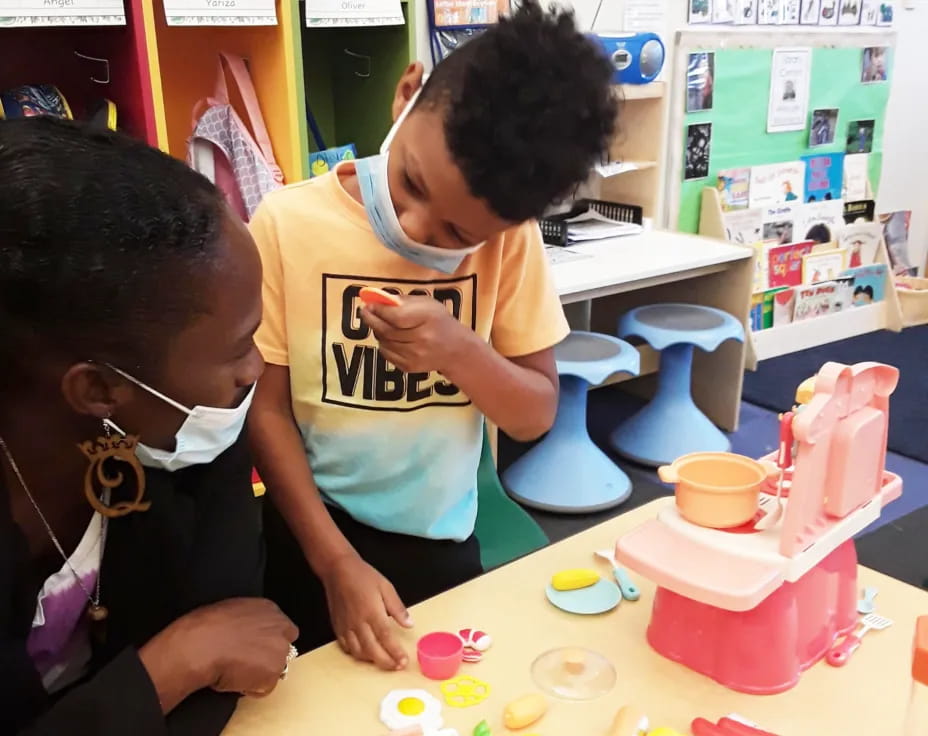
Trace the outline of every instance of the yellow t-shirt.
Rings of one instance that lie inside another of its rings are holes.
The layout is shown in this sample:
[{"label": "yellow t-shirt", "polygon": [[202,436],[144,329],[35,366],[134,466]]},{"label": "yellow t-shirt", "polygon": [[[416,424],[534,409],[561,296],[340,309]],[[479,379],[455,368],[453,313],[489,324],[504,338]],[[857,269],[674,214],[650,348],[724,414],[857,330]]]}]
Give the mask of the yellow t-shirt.
[{"label": "yellow t-shirt", "polygon": [[365,286],[398,289],[401,293],[432,295],[504,356],[517,357],[553,347],[570,331],[553,285],[537,223],[526,223],[497,236],[463,262],[451,276],[412,263],[387,248],[374,235],[362,205],[344,190],[336,171],[268,194],[249,225],[264,260],[264,321],[255,339],[268,363],[289,366],[294,416],[301,432],[315,480],[326,501],[344,509],[358,521],[383,530],[431,538],[464,540],[473,532],[477,508],[476,479],[482,445],[483,415],[458,388],[436,373],[405,374],[379,356],[376,339],[360,318],[359,290]]}]

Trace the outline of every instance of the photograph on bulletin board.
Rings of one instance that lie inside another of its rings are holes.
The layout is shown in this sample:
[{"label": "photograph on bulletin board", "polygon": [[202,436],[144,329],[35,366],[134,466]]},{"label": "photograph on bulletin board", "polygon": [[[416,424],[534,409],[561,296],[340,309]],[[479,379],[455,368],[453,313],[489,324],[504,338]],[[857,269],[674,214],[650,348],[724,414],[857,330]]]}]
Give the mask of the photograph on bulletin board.
[{"label": "photograph on bulletin board", "polygon": [[690,113],[711,110],[714,81],[714,52],[697,52],[689,55],[687,73],[687,93],[686,112]]},{"label": "photograph on bulletin board", "polygon": [[889,51],[888,47],[868,47],[863,50],[861,74],[861,83],[885,82],[888,78],[888,71],[887,73]]},{"label": "photograph on bulletin board", "polygon": [[506,14],[509,10],[509,0],[432,0],[432,9],[435,28],[454,28],[471,27],[495,24],[500,16]]}]

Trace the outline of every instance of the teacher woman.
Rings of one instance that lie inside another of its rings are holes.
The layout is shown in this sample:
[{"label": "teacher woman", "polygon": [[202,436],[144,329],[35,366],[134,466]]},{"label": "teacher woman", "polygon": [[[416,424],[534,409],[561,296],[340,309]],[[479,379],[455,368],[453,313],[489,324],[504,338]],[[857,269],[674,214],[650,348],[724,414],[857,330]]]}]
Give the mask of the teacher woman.
[{"label": "teacher woman", "polygon": [[250,462],[239,435],[263,364],[252,338],[261,318],[260,263],[251,238],[207,180],[166,155],[123,137],[46,119],[0,122],[0,734],[217,734],[224,726],[240,694],[266,695],[286,673],[297,629],[270,601],[260,598],[263,562],[258,506],[250,484]]}]

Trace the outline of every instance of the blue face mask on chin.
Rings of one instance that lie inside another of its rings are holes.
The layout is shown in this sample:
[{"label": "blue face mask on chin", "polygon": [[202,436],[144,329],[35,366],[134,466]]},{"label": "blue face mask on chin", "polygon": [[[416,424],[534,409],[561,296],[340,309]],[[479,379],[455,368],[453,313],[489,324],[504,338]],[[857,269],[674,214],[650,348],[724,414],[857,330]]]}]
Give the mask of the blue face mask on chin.
[{"label": "blue face mask on chin", "polygon": [[454,273],[466,256],[481,248],[483,243],[464,248],[447,249],[420,243],[410,238],[403,229],[396,213],[390,193],[388,172],[389,146],[395,133],[413,107],[418,96],[418,91],[397,119],[384,141],[379,155],[357,160],[355,166],[362,198],[368,219],[377,238],[388,248],[404,258],[423,267],[447,274]]}]

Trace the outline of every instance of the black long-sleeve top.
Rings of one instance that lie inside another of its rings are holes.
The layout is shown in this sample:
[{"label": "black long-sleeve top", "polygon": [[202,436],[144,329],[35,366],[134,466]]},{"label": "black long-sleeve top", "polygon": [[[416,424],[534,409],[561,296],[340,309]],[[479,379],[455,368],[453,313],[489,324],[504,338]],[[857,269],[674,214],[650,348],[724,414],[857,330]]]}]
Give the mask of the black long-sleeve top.
[{"label": "black long-sleeve top", "polygon": [[202,690],[187,699],[165,718],[152,683],[138,656],[137,649],[177,618],[199,606],[234,597],[261,595],[264,558],[261,536],[259,500],[253,496],[250,461],[243,438],[211,464],[195,466],[172,473],[147,469],[145,499],[151,501],[151,509],[110,520],[102,564],[101,603],[108,608],[104,643],[96,642],[88,676],[63,692],[48,696],[25,648],[42,582],[31,570],[25,538],[12,520],[8,495],[22,490],[0,487],[0,734],[69,736],[73,734],[152,736],[187,734],[205,736],[219,733],[234,710],[237,696]]}]

